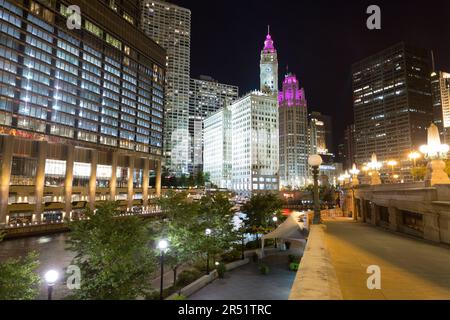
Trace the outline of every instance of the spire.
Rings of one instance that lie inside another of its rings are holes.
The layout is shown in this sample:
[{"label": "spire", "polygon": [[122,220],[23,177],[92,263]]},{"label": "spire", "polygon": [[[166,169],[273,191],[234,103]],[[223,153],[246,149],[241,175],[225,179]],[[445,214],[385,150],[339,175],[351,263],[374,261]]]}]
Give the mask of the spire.
[{"label": "spire", "polygon": [[273,53],[276,51],[274,45],[274,43],[270,34],[270,25],[268,25],[268,33],[266,37],[266,39],[264,43],[264,50],[263,48],[264,53]]}]

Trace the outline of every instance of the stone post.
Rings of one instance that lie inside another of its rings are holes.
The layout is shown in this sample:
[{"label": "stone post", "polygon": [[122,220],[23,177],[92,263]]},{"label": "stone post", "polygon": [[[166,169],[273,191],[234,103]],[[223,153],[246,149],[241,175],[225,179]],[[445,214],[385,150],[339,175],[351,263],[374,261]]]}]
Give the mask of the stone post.
[{"label": "stone post", "polygon": [[66,150],[67,153],[66,158],[66,175],[64,183],[64,197],[65,203],[64,208],[64,217],[71,218],[70,214],[72,210],[72,201],[73,181],[74,161],[74,157],[75,149],[73,145],[67,145]]},{"label": "stone post", "polygon": [[130,211],[133,205],[134,187],[134,181],[133,177],[134,169],[134,157],[130,156],[129,158],[128,175],[128,182],[127,186],[128,188],[128,194],[127,198],[128,202],[127,207]]},{"label": "stone post", "polygon": [[378,211],[376,206],[375,203],[372,202],[370,207],[371,213],[371,224],[373,225],[377,225],[377,219],[378,219],[377,215],[377,211]]},{"label": "stone post", "polygon": [[393,231],[398,231],[399,227],[399,219],[400,211],[396,208],[392,206],[390,206],[388,207],[389,217],[389,229]]},{"label": "stone post", "polygon": [[436,242],[440,242],[441,238],[440,236],[439,223],[439,213],[431,212],[425,212],[423,215],[423,221],[424,239],[425,239]]},{"label": "stone post", "polygon": [[0,186],[0,225],[7,224],[8,205],[11,172],[13,152],[14,136],[4,136],[3,141],[1,169]]},{"label": "stone post", "polygon": [[428,164],[427,169],[427,173],[425,179],[425,186],[427,187],[431,187],[438,184],[450,184],[450,179],[444,170],[445,170],[446,165],[444,161],[442,160],[431,160]]},{"label": "stone post", "polygon": [[159,197],[161,196],[161,176],[162,172],[161,167],[161,161],[160,159],[155,161],[156,169],[156,181],[155,186],[156,196]]},{"label": "stone post", "polygon": [[148,199],[149,179],[149,159],[145,158],[144,160],[143,179],[142,189],[143,189],[142,195],[143,197],[143,206],[145,209],[148,205]]},{"label": "stone post", "polygon": [[96,192],[96,185],[97,173],[98,155],[98,151],[96,150],[91,150],[91,171],[89,183],[89,206],[91,210],[95,210]]},{"label": "stone post", "polygon": [[37,165],[35,180],[35,205],[34,209],[33,222],[39,223],[42,221],[43,207],[43,200],[45,184],[45,167],[47,155],[48,143],[47,141],[37,141],[38,146]]},{"label": "stone post", "polygon": [[109,184],[110,190],[110,201],[114,201],[116,200],[117,188],[117,174],[118,158],[118,154],[117,152],[113,152],[112,155],[112,166],[111,164],[112,169],[112,173],[110,181],[110,186]]}]

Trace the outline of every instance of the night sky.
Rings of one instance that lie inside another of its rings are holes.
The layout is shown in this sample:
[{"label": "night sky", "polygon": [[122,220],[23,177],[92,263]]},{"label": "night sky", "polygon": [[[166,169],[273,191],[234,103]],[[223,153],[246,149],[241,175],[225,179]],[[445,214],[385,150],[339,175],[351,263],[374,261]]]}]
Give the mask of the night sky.
[{"label": "night sky", "polygon": [[[338,1],[312,0],[170,0],[168,1],[190,9],[192,13],[191,73],[194,78],[202,74],[209,75],[221,82],[238,85],[241,95],[253,89],[259,89],[259,58],[269,23],[278,54],[280,83],[283,78],[288,64],[290,71],[296,74],[306,91],[309,109],[333,116],[335,146],[342,138],[345,127],[353,121],[351,82],[351,64],[371,54],[403,40],[414,45],[434,50],[437,68],[446,71],[450,71],[450,0],[407,1],[401,0],[344,0]],[[382,29],[373,31],[367,30],[366,21],[369,16],[365,11],[370,4],[375,4],[381,7]]]}]

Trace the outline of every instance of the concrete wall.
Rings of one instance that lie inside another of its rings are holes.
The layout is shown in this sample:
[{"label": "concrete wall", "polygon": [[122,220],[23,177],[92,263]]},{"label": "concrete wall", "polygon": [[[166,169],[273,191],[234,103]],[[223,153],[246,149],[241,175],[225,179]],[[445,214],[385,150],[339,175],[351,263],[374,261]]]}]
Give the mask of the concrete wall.
[{"label": "concrete wall", "polygon": [[313,225],[311,227],[306,248],[290,293],[289,300],[341,300],[343,299],[335,271],[331,261],[325,241],[325,236],[324,232],[326,227],[325,225]]}]

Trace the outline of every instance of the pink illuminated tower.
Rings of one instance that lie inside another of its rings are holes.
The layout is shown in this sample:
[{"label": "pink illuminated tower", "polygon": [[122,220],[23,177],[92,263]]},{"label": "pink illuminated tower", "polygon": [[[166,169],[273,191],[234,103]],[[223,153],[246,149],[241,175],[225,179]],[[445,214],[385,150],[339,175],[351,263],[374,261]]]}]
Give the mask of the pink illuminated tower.
[{"label": "pink illuminated tower", "polygon": [[299,82],[294,74],[288,73],[285,77],[282,90],[279,94],[279,133],[280,185],[283,187],[290,187],[297,188],[305,185],[308,177],[308,170],[307,161],[309,152],[308,143],[308,131],[307,104],[304,89],[300,87]]},{"label": "pink illuminated tower", "polygon": [[274,94],[278,94],[278,65],[277,52],[274,46],[274,43],[270,34],[270,28],[268,28],[268,33],[265,41],[263,50],[261,51],[260,72],[261,91],[265,93]]}]

